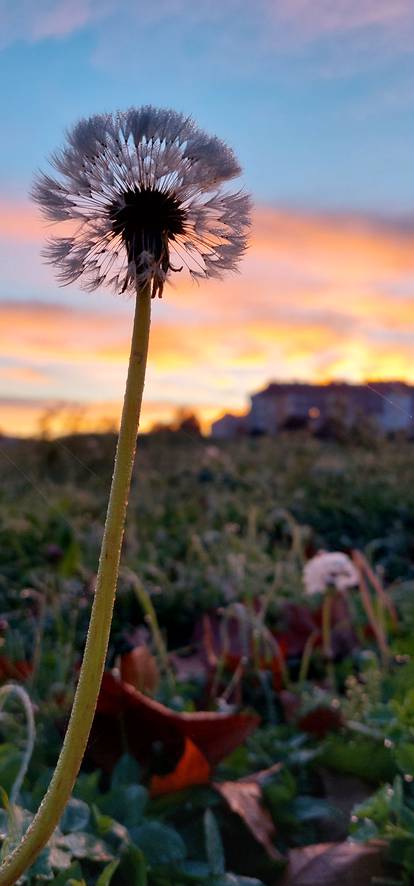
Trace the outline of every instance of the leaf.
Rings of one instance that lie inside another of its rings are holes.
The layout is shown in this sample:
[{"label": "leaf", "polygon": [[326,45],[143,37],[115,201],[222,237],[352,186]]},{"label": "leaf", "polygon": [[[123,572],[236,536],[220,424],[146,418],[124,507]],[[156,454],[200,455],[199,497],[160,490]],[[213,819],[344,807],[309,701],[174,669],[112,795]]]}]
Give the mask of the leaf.
[{"label": "leaf", "polygon": [[414,744],[404,743],[397,746],[395,753],[395,757],[397,765],[403,774],[414,775]]},{"label": "leaf", "polygon": [[251,780],[228,781],[214,784],[215,789],[223,798],[233,812],[240,816],[253,836],[266,850],[269,857],[274,860],[280,859],[280,855],[272,843],[276,832],[272,818],[269,812],[264,806],[262,800],[262,790],[259,782],[254,780],[254,775]]},{"label": "leaf", "polygon": [[158,666],[155,658],[150,652],[146,645],[142,645],[134,648],[129,652],[122,655],[120,662],[120,671],[122,680],[141,692],[145,692],[152,695],[156,692],[160,678]]},{"label": "leaf", "polygon": [[111,785],[113,787],[117,787],[125,785],[129,786],[132,783],[138,783],[140,780],[140,769],[135,758],[128,753],[122,755],[118,760],[112,772]]},{"label": "leaf", "polygon": [[104,842],[91,834],[78,832],[62,836],[57,839],[58,845],[69,849],[74,857],[80,859],[85,858],[92,861],[103,862],[108,862],[112,860],[113,856]]},{"label": "leaf", "polygon": [[[74,787],[73,795],[90,805],[95,802],[101,796],[99,790],[99,782],[102,774],[96,770],[90,773],[81,773],[78,777]],[[43,789],[42,796],[44,795],[45,789]]]},{"label": "leaf", "polygon": [[104,838],[106,844],[115,854],[119,854],[130,841],[128,829],[122,824],[114,819],[110,816],[100,812],[95,803],[92,807],[92,819],[94,827],[94,831],[100,836]]},{"label": "leaf", "polygon": [[343,724],[343,719],[340,711],[334,708],[321,705],[308,712],[306,715],[300,718],[297,725],[301,730],[310,734],[320,739],[324,738],[330,731],[338,731]]},{"label": "leaf", "polygon": [[215,881],[215,886],[263,886],[262,882],[254,878],[246,877],[232,873],[227,873],[219,880]]},{"label": "leaf", "polygon": [[310,796],[299,796],[294,799],[292,806],[292,810],[295,817],[301,822],[309,822],[338,815],[338,811],[334,809],[330,803],[323,799],[317,798]]},{"label": "leaf", "polygon": [[33,668],[32,664],[23,660],[12,661],[6,656],[0,654],[0,681],[7,680],[25,681],[32,672]]},{"label": "leaf", "polygon": [[154,866],[167,865],[184,859],[186,855],[186,847],[180,835],[173,828],[155,821],[148,821],[142,825],[131,830],[131,835],[134,842],[143,852],[148,863]]},{"label": "leaf", "polygon": [[123,853],[118,866],[114,873],[111,886],[147,886],[146,862],[142,851],[132,843]]},{"label": "leaf", "polygon": [[74,862],[65,870],[61,873],[54,877],[53,882],[53,886],[66,886],[70,880],[74,880],[79,881],[82,877],[82,872],[80,866],[78,862]]},{"label": "leaf", "polygon": [[19,770],[21,762],[21,751],[20,753],[12,743],[4,743],[0,745],[0,785],[8,795],[9,795]]},{"label": "leaf", "polygon": [[211,872],[215,876],[219,876],[225,873],[225,862],[223,846],[217,822],[211,810],[207,809],[204,816],[205,843],[206,847],[206,853]]},{"label": "leaf", "polygon": [[71,866],[72,857],[70,852],[66,852],[55,845],[51,845],[49,851],[49,860],[51,867],[55,870],[66,870]]},{"label": "leaf", "polygon": [[[258,716],[251,714],[227,714],[210,712],[178,713],[149,698],[107,672],[104,675],[88,748],[89,757],[107,771],[111,771],[124,750],[126,742],[130,754],[145,766],[153,764],[153,772],[164,775],[175,769],[185,747],[185,739],[189,738],[199,749],[210,765],[215,765],[246,739],[260,723]],[[158,750],[154,759],[154,749]]]},{"label": "leaf", "polygon": [[72,797],[68,802],[59,823],[60,830],[64,833],[83,831],[87,828],[90,818],[90,811],[88,805],[83,801]]},{"label": "leaf", "polygon": [[96,886],[109,886],[113,875],[120,863],[120,859],[116,859],[108,864],[102,872],[98,878],[96,882]]},{"label": "leaf", "polygon": [[131,828],[141,823],[148,798],[148,791],[142,786],[138,784],[130,784],[129,786],[123,785],[118,788],[114,788],[101,799],[100,806],[101,811],[106,813],[126,827]]},{"label": "leaf", "polygon": [[383,877],[385,872],[383,861],[384,844],[362,845],[349,842],[319,844],[290,850],[288,866],[280,886],[339,886],[368,886],[374,877]]},{"label": "leaf", "polygon": [[200,750],[195,746],[191,740],[187,738],[185,742],[184,752],[177,765],[174,771],[165,776],[154,775],[151,780],[151,797],[155,797],[176,792],[188,787],[205,784],[209,782],[210,774],[210,767]]},{"label": "leaf", "polygon": [[379,742],[372,739],[360,736],[353,738],[332,734],[325,741],[321,751],[320,760],[323,765],[340,772],[357,776],[376,785],[380,782],[392,781],[396,771],[395,761],[392,751]]}]

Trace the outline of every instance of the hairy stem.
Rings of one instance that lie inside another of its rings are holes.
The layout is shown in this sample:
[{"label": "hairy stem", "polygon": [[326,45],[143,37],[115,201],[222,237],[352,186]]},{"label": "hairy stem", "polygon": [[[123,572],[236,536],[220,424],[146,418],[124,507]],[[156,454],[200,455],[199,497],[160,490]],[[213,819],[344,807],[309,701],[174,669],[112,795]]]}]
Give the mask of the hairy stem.
[{"label": "hairy stem", "polygon": [[127,381],[119,437],[100,558],[94,599],[84,655],[71,715],[64,742],[50,785],[36,815],[21,842],[0,868],[0,886],[11,886],[33,862],[53,832],[69,798],[84,755],[94,715],[106,657],[116,588],[128,497],[134,460],[147,358],[150,321],[151,290],[147,287],[137,295]]}]

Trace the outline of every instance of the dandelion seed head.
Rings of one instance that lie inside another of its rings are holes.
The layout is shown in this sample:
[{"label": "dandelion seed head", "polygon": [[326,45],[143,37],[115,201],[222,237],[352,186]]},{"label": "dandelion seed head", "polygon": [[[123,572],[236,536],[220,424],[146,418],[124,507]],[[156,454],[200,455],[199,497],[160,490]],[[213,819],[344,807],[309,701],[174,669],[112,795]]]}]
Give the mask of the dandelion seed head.
[{"label": "dandelion seed head", "polygon": [[334,587],[337,591],[344,591],[357,585],[359,581],[358,572],[349,556],[341,552],[330,552],[320,551],[306,563],[303,572],[303,577],[306,593],[309,594],[322,593],[330,587]]},{"label": "dandelion seed head", "polygon": [[241,170],[231,149],[218,139],[199,130],[191,119],[173,111],[147,106],[113,114],[95,115],[76,124],[67,134],[65,147],[52,155],[51,162],[57,172],[56,177],[39,172],[31,194],[48,220],[55,222],[69,222],[76,225],[70,236],[51,237],[44,252],[46,260],[55,265],[61,284],[69,284],[78,280],[84,290],[93,290],[104,284],[117,292],[135,291],[150,283],[153,296],[162,294],[164,285],[171,275],[184,269],[194,278],[221,277],[224,272],[235,270],[246,248],[250,217],[250,198],[241,192],[225,193],[222,184],[239,175]]}]

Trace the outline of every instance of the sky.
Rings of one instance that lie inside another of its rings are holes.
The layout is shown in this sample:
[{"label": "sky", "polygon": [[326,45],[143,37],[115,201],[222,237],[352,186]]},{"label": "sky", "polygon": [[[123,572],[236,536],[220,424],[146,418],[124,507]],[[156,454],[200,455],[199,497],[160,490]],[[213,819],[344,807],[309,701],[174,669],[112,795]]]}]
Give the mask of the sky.
[{"label": "sky", "polygon": [[250,394],[273,380],[414,380],[414,6],[411,0],[281,0],[159,0],[155,3],[125,0],[0,0],[0,110],[2,126],[0,153],[0,431],[13,434],[30,434],[49,427],[59,432],[117,424],[124,387],[133,309],[132,301],[103,290],[86,294],[77,285],[61,288],[40,255],[48,230],[28,196],[36,169],[48,169],[47,157],[63,143],[65,130],[84,115],[151,103],[191,114],[200,126],[228,142],[239,157],[244,172],[240,184],[253,197],[254,209],[250,246],[237,275],[196,285],[178,274],[154,308],[142,428],[170,419],[179,407],[197,410],[205,426],[225,411],[243,412]]}]

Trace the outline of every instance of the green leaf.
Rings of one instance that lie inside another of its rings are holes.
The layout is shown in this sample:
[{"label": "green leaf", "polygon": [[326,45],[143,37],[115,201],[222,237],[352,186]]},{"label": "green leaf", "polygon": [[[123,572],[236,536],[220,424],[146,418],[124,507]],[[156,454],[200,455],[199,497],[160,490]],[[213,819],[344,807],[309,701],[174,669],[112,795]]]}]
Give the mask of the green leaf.
[{"label": "green leaf", "polygon": [[109,886],[113,875],[115,871],[118,867],[121,862],[117,859],[116,859],[107,865],[98,878],[96,882],[96,886]]},{"label": "green leaf", "polygon": [[119,865],[114,873],[112,881],[113,886],[147,886],[146,862],[143,854],[137,846],[132,844],[122,854]]},{"label": "green leaf", "polygon": [[21,761],[21,751],[20,753],[12,743],[4,743],[0,745],[0,785],[9,795],[19,770]]},{"label": "green leaf", "polygon": [[100,774],[99,769],[87,774],[83,772],[79,775],[74,788],[73,795],[82,800],[90,805],[95,801],[99,806],[99,801],[102,795],[100,794],[99,789]]},{"label": "green leaf", "polygon": [[410,743],[402,743],[395,749],[395,757],[397,765],[403,774],[414,776],[414,745]]},{"label": "green leaf", "polygon": [[223,846],[219,830],[215,816],[210,809],[207,809],[204,816],[204,825],[205,837],[206,853],[211,872],[215,876],[219,876],[225,873],[225,863]]},{"label": "green leaf", "polygon": [[140,768],[135,758],[128,754],[124,754],[118,761],[113,771],[111,781],[111,787],[129,786],[140,781]]},{"label": "green leaf", "polygon": [[152,866],[160,866],[183,860],[186,855],[186,847],[180,835],[173,828],[155,821],[149,821],[138,827],[131,829],[130,834],[135,844],[142,850],[148,863]]},{"label": "green leaf", "polygon": [[365,780],[376,784],[387,781],[392,781],[396,773],[396,765],[392,751],[377,741],[364,737],[351,738],[331,735],[325,740],[319,760],[324,765],[342,773],[355,775]]},{"label": "green leaf", "polygon": [[292,803],[292,813],[299,821],[303,822],[314,821],[320,819],[334,816],[339,814],[337,810],[330,804],[326,800],[309,796],[297,796]]},{"label": "green leaf", "polygon": [[148,792],[143,786],[136,784],[129,785],[122,785],[112,788],[110,792],[106,794],[99,804],[101,811],[109,815],[130,829],[142,823],[143,815],[148,799]]},{"label": "green leaf", "polygon": [[210,867],[206,862],[190,861],[184,861],[179,866],[179,871],[191,880],[196,883],[204,882],[211,883],[211,871]]},{"label": "green leaf", "polygon": [[61,873],[56,876],[53,880],[54,886],[67,886],[68,882],[75,880],[78,881],[82,879],[82,872],[80,866],[78,862],[74,862],[70,867]]},{"label": "green leaf", "polygon": [[60,828],[63,833],[69,833],[83,831],[87,828],[90,818],[90,811],[88,805],[83,801],[72,797],[69,801],[60,820],[59,825]]},{"label": "green leaf", "polygon": [[120,823],[116,821],[110,816],[100,812],[97,807],[93,804],[92,812],[94,828],[100,836],[104,837],[106,843],[117,852],[121,851],[130,841],[129,833],[126,827]]}]

